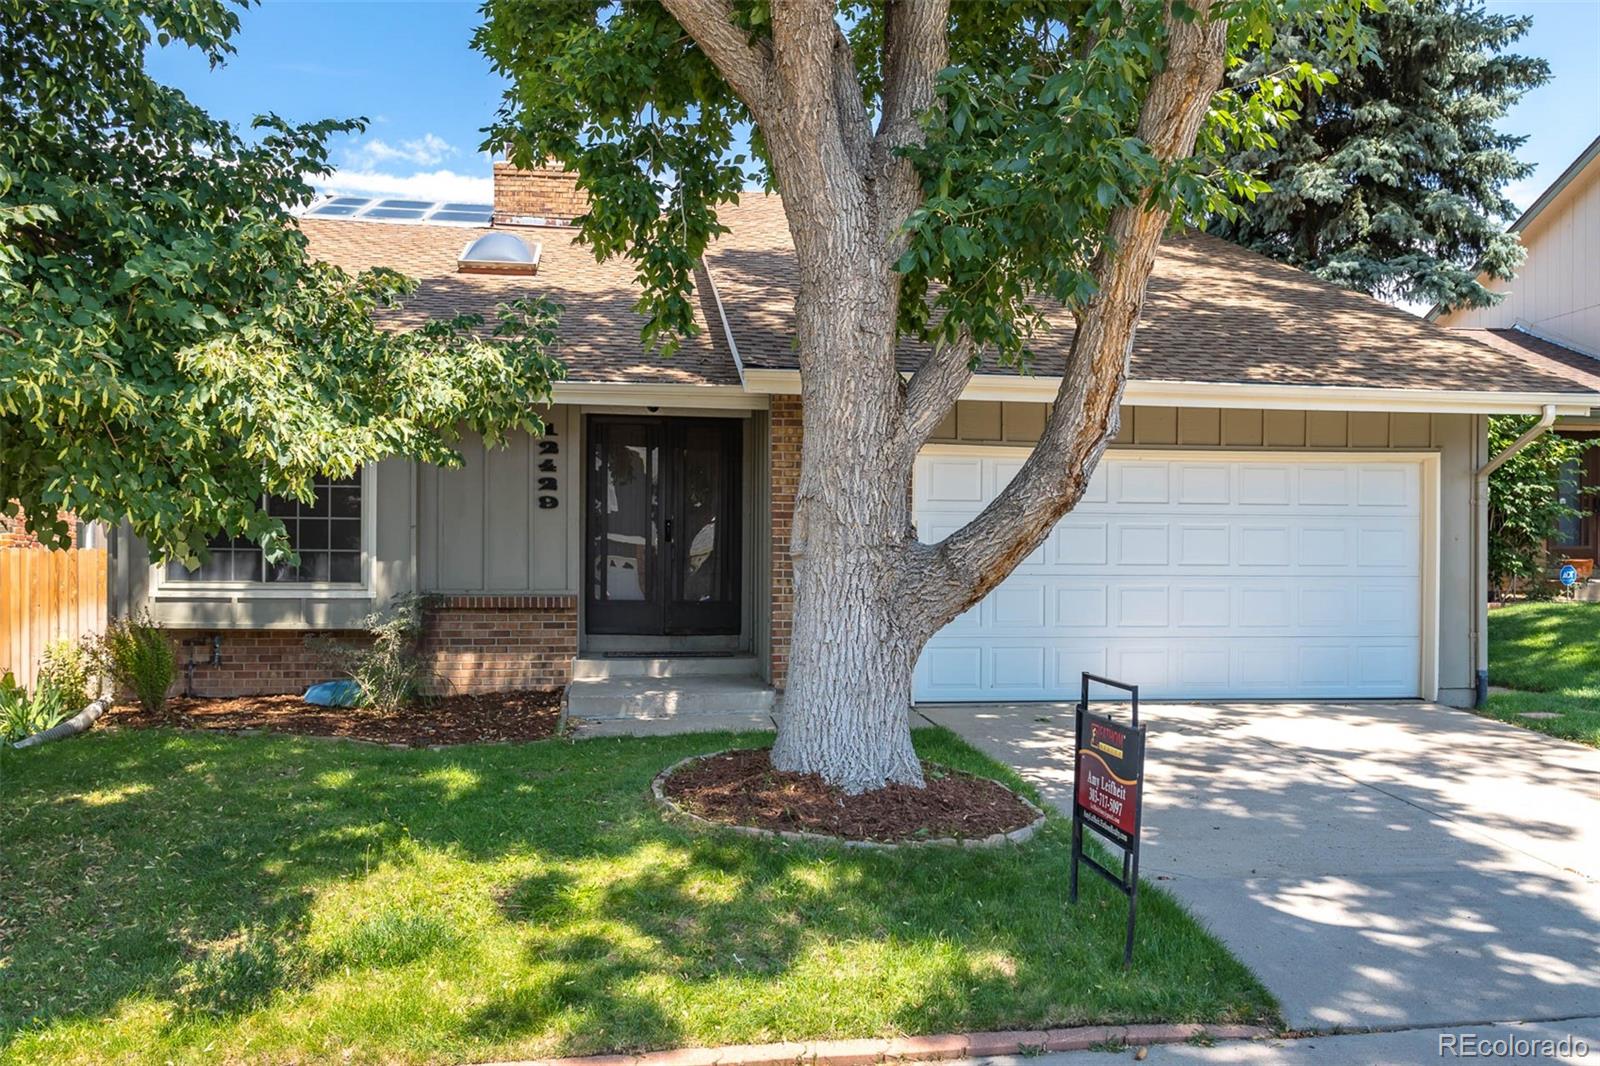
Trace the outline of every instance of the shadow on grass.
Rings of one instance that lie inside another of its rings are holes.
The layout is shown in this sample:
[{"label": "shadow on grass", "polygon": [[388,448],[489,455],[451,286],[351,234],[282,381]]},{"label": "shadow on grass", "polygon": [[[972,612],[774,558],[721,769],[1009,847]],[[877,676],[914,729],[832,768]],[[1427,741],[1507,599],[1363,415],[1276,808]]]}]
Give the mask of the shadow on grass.
[{"label": "shadow on grass", "polygon": [[[228,1038],[232,1026],[269,1017],[275,1027],[262,1050],[302,1056],[336,1007],[342,1041],[359,1041],[376,1057],[472,1056],[507,1047],[573,1053],[679,1044],[1120,1020],[1260,1019],[1273,1011],[1261,987],[1172,903],[1153,893],[1142,921],[1159,947],[1129,975],[1119,969],[1121,898],[1091,885],[1083,907],[1065,906],[1066,827],[1056,820],[1029,846],[977,851],[926,849],[881,853],[702,834],[664,822],[647,800],[648,782],[661,767],[692,753],[770,741],[770,736],[707,735],[400,752],[335,743],[152,732],[110,733],[0,759],[7,841],[0,869],[14,899],[2,926],[9,992],[0,1005],[0,1046],[27,1051],[29,1037],[77,1026],[124,1033],[125,1045],[153,1058],[193,1040]],[[928,758],[1019,782],[941,730],[918,735]],[[164,1004],[161,1024],[117,1021],[131,1002]]]}]

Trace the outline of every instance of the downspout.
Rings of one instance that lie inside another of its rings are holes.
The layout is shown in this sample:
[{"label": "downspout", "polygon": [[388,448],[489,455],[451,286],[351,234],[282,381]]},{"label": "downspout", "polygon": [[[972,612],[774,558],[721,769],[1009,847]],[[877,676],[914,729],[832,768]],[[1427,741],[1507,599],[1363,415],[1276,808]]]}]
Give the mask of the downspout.
[{"label": "downspout", "polygon": [[1473,487],[1473,509],[1475,518],[1474,613],[1475,679],[1474,706],[1481,708],[1487,699],[1488,677],[1487,620],[1488,520],[1489,476],[1552,427],[1557,417],[1556,406],[1546,403],[1542,406],[1539,420],[1507,447],[1489,459],[1476,471]]}]

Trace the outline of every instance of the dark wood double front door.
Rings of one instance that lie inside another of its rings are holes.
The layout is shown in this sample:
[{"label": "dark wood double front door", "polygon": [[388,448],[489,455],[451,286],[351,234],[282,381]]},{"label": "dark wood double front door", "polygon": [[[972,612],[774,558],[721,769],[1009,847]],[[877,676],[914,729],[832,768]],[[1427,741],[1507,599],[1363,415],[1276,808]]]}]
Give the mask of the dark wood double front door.
[{"label": "dark wood double front door", "polygon": [[586,630],[592,634],[637,635],[736,634],[740,631],[742,547],[740,530],[742,427],[740,420],[592,415],[587,422],[586,491]]}]

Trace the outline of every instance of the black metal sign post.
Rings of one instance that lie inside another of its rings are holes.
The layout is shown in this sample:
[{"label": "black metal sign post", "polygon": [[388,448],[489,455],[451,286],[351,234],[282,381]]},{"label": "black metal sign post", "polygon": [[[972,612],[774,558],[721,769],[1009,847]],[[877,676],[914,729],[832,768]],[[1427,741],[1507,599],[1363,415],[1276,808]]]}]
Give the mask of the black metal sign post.
[{"label": "black metal sign post", "polygon": [[[1142,824],[1142,794],[1146,731],[1139,721],[1138,687],[1084,672],[1081,696],[1076,712],[1075,759],[1072,818],[1072,849],[1070,873],[1070,901],[1077,903],[1080,861],[1103,876],[1129,899],[1123,966],[1131,966],[1137,908],[1140,835]],[[1131,700],[1131,726],[1089,710],[1089,690],[1091,683],[1128,692]],[[1120,874],[1109,869],[1084,851],[1084,831],[1087,826],[1123,855]]]}]

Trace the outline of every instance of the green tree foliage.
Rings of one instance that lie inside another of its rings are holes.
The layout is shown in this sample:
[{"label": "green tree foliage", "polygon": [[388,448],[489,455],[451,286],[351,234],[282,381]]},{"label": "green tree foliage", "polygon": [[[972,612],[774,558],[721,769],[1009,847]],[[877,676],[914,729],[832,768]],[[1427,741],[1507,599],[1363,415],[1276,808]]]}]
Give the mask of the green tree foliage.
[{"label": "green tree foliage", "polygon": [[407,331],[385,331],[373,317],[403,300],[415,284],[391,271],[346,272],[311,260],[290,212],[313,196],[306,177],[326,172],[326,138],[361,127],[357,120],[294,125],[268,114],[244,132],[216,119],[146,73],[147,48],[179,42],[223,63],[239,25],[233,0],[0,0],[0,505],[25,510],[30,527],[48,542],[66,536],[57,512],[115,523],[126,518],[159,558],[197,559],[217,531],[259,539],[274,556],[285,551],[282,526],[259,507],[263,492],[311,500],[310,480],[321,472],[346,477],[367,462],[398,454],[449,465],[461,425],[494,437],[512,428],[538,429],[536,410],[561,370],[549,354],[556,309],[539,300],[505,306],[492,327],[469,315]]},{"label": "green tree foliage", "polygon": [[[1518,214],[1503,189],[1533,170],[1515,156],[1525,137],[1500,132],[1495,125],[1525,93],[1550,77],[1546,61],[1508,51],[1531,25],[1531,16],[1489,14],[1476,0],[1403,0],[1364,15],[1372,44],[1358,59],[1342,60],[1317,39],[1293,30],[1279,44],[1292,55],[1336,71],[1340,81],[1317,99],[1304,120],[1283,130],[1275,145],[1247,149],[1234,157],[1234,166],[1258,173],[1270,187],[1243,214],[1213,221],[1213,231],[1348,288],[1385,298],[1457,307],[1486,306],[1496,298],[1476,277],[1509,278],[1522,261],[1522,247],[1504,225]],[[1262,54],[1236,69],[1231,78],[1241,90],[1283,59]]]},{"label": "green tree foliage", "polygon": [[[1040,300],[1081,304],[1097,291],[1092,264],[1115,208],[1152,199],[1192,220],[1227,213],[1262,186],[1225,162],[1231,151],[1268,148],[1271,131],[1294,119],[1302,96],[1320,91],[1334,76],[1310,62],[1288,62],[1254,79],[1248,92],[1231,87],[1217,93],[1196,154],[1163,166],[1135,130],[1150,79],[1162,64],[1167,4],[1159,2],[1014,0],[952,5],[947,25],[921,28],[946,40],[899,42],[903,51],[947,46],[947,62],[936,78],[934,106],[895,129],[893,85],[886,96],[886,6],[842,0],[836,19],[852,60],[840,60],[860,95],[860,115],[880,120],[872,145],[836,146],[914,162],[922,190],[904,214],[895,268],[904,280],[899,322],[904,334],[992,349],[1006,362],[1026,364],[1028,339],[1044,327]],[[710,240],[723,231],[715,209],[736,199],[754,172],[764,185],[782,190],[784,176],[772,159],[770,123],[801,116],[752,114],[745,97],[681,26],[667,4],[652,2],[488,0],[475,44],[512,83],[484,149],[507,148],[520,166],[552,158],[577,173],[592,202],[579,231],[598,257],[629,256],[644,286],[645,339],[670,351],[676,337],[693,330],[693,271]],[[1355,2],[1314,4],[1306,0],[1241,0],[1215,5],[1209,16],[1229,22],[1229,54],[1280,55],[1276,43],[1283,27],[1304,26],[1334,55],[1353,54],[1360,34]],[[739,36],[760,50],[772,40],[772,4],[758,0],[723,9]]]},{"label": "green tree foliage", "polygon": [[[1573,469],[1581,469],[1582,454],[1596,442],[1546,432],[1509,459],[1490,476],[1488,567],[1491,584],[1503,593],[1518,592],[1537,596],[1546,593],[1545,572],[1550,561],[1545,545],[1555,536],[1561,520],[1579,513],[1570,505]],[[1534,418],[1517,416],[1490,419],[1489,448],[1491,455],[1503,451],[1534,423]],[[1581,491],[1592,487],[1579,485]]]}]

